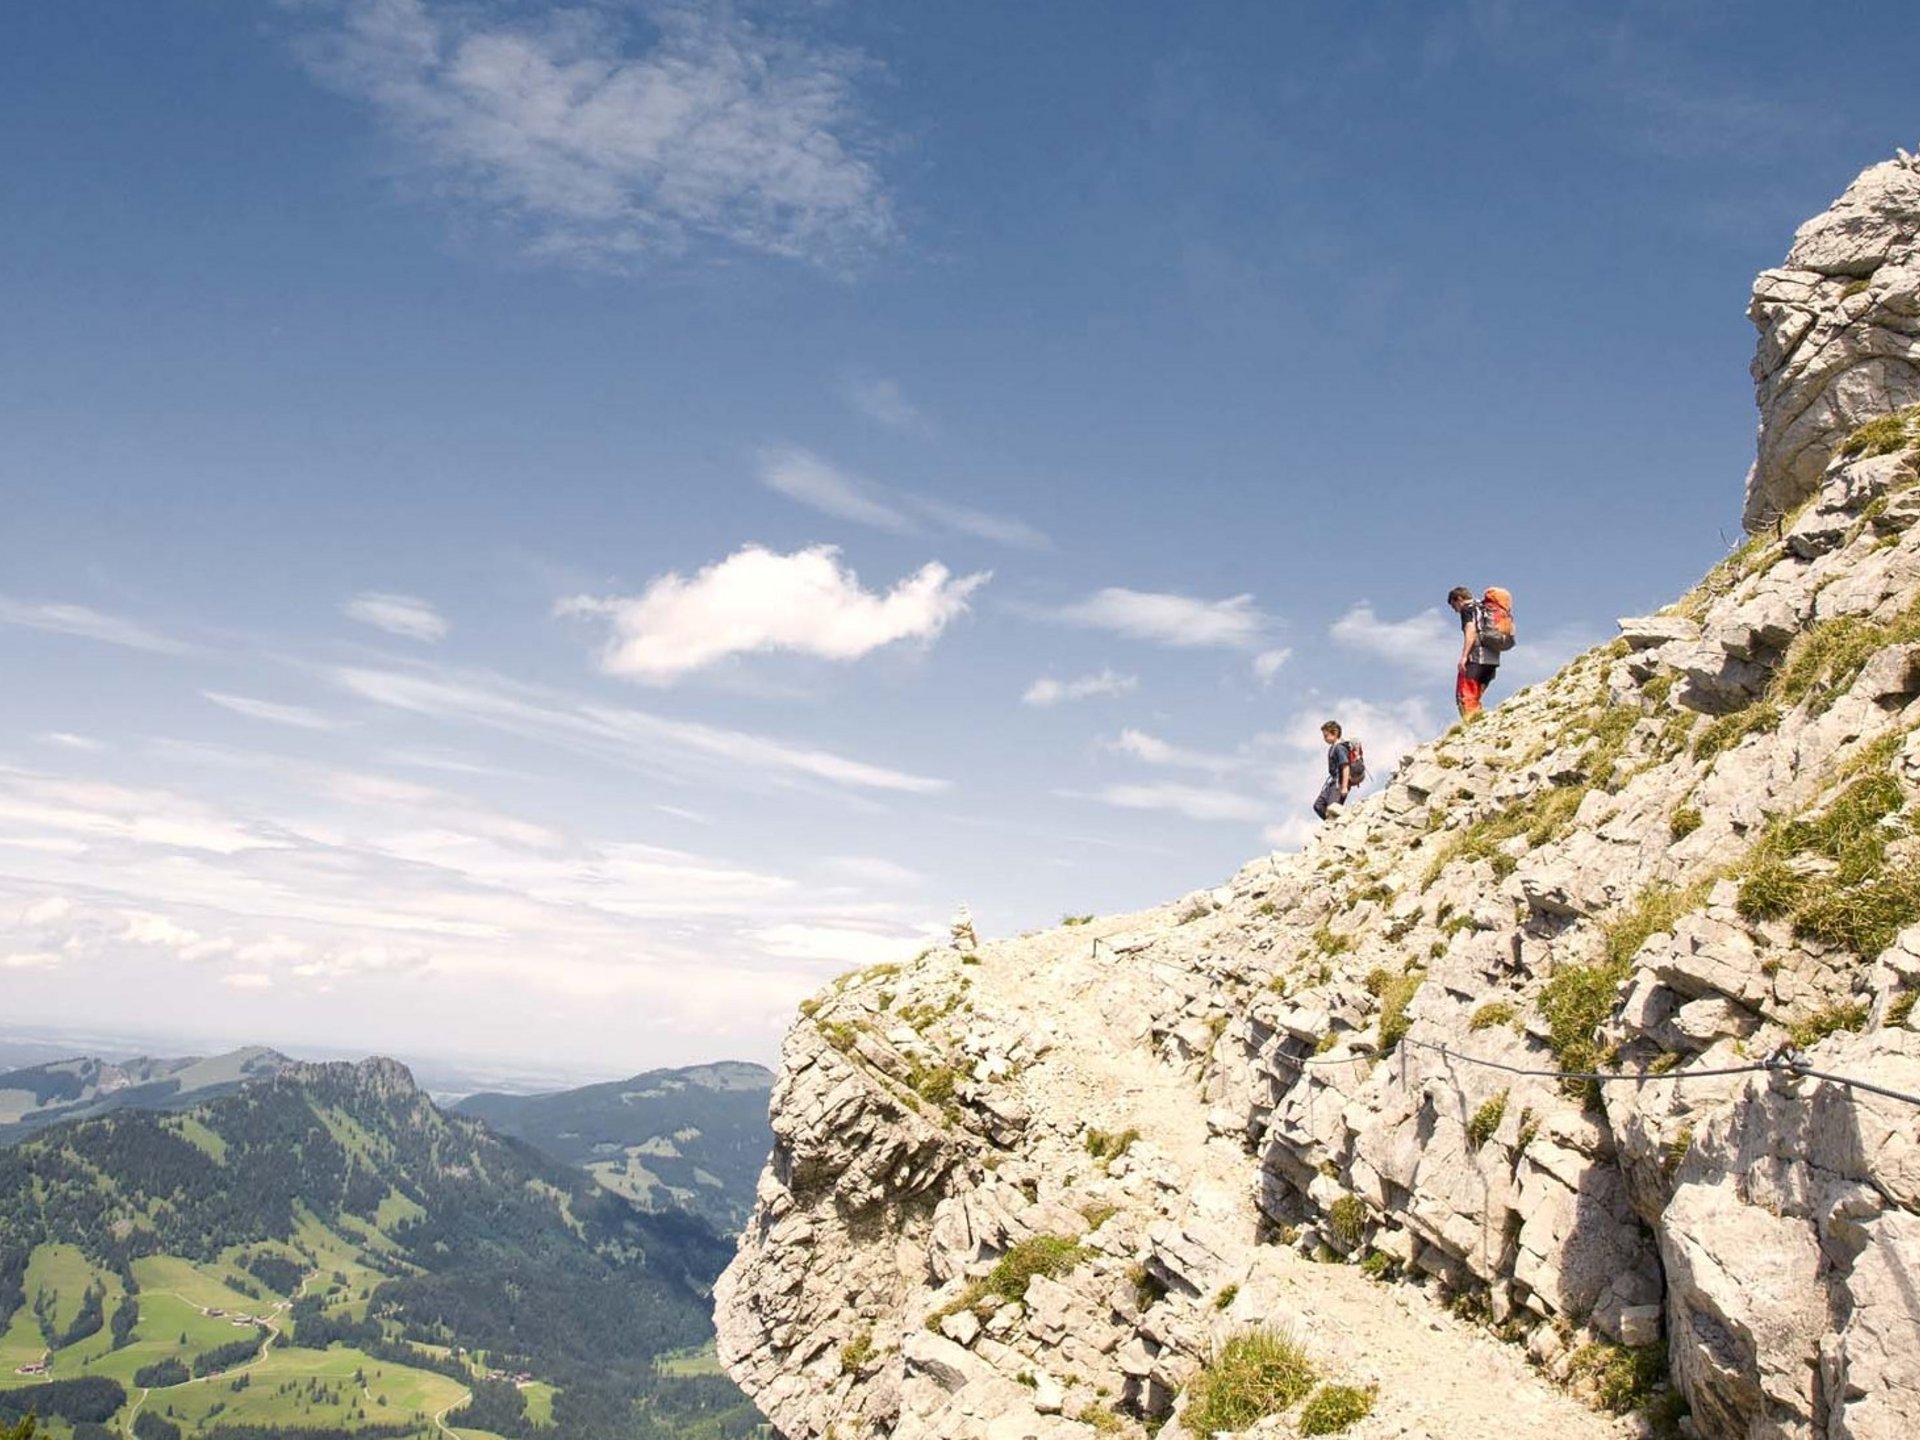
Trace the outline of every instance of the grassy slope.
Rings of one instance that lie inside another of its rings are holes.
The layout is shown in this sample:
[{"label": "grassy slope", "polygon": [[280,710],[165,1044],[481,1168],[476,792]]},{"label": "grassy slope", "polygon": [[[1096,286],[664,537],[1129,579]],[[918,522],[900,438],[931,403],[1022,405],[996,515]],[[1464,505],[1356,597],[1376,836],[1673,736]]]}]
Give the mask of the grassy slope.
[{"label": "grassy slope", "polygon": [[[208,1422],[296,1426],[330,1426],[400,1422],[418,1414],[423,1432],[436,1431],[431,1418],[462,1402],[467,1388],[445,1376],[372,1358],[359,1349],[337,1347],[324,1351],[271,1347],[245,1371],[249,1383],[236,1392],[237,1370],[142,1394],[134,1385],[135,1372],[162,1359],[176,1359],[190,1366],[195,1356],[248,1334],[229,1318],[237,1312],[284,1324],[277,1299],[253,1300],[224,1284],[231,1260],[203,1266],[177,1257],[146,1257],[133,1264],[140,1286],[140,1319],[129,1344],[115,1351],[108,1329],[53,1354],[53,1379],[105,1376],[126,1385],[131,1398],[124,1420],[139,1403],[179,1423],[189,1436]],[[96,1269],[72,1246],[37,1246],[29,1266],[26,1294],[49,1293],[57,1328],[70,1322],[89,1283],[107,1284],[106,1312],[110,1317],[123,1291],[116,1276]],[[358,1288],[383,1278],[357,1261],[354,1247],[309,1215],[298,1239],[322,1260],[316,1280],[344,1298],[340,1309],[363,1314]],[[42,1377],[15,1374],[18,1365],[43,1358],[45,1343],[30,1305],[22,1308],[0,1341],[0,1389],[37,1384]],[[551,1416],[551,1386],[528,1398],[535,1413]],[[348,1287],[333,1287],[329,1276],[336,1268],[349,1276]],[[471,1440],[497,1440],[478,1431],[461,1433]],[[366,1377],[365,1391],[351,1380],[357,1371]],[[217,1319],[205,1313],[209,1308],[228,1312]]]}]

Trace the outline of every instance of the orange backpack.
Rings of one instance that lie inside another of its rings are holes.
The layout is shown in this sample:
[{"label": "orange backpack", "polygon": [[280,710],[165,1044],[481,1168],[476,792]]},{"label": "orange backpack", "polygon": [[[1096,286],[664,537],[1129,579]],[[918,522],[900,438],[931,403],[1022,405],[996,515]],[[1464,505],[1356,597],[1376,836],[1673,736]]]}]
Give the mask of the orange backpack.
[{"label": "orange backpack", "polygon": [[1504,652],[1512,648],[1516,642],[1512,612],[1512,598],[1509,591],[1498,586],[1486,588],[1479,606],[1477,642],[1480,646],[1493,652]]}]

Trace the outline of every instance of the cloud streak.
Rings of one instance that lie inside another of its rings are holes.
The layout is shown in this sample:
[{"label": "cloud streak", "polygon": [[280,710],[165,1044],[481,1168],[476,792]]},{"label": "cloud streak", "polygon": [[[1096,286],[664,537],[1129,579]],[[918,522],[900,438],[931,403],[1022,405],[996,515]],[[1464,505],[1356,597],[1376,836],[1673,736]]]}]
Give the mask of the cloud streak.
[{"label": "cloud streak", "polygon": [[819,456],[796,446],[775,446],[762,451],[758,458],[761,483],[768,489],[825,514],[894,533],[915,534],[938,529],[1017,548],[1039,551],[1053,548],[1051,538],[1024,521],[885,486],[848,473]]},{"label": "cloud streak", "polygon": [[417,672],[351,665],[329,671],[329,679],[349,693],[389,708],[509,733],[621,765],[682,778],[690,770],[735,784],[763,781],[816,780],[854,789],[926,794],[948,789],[948,781],[907,773],[761,735],[668,718],[633,709],[578,701],[486,674]]},{"label": "cloud streak", "polygon": [[49,633],[60,634],[157,654],[180,655],[190,653],[190,646],[127,620],[79,605],[63,603],[29,603],[0,597],[0,623]]},{"label": "cloud streak", "polygon": [[582,5],[523,18],[507,6],[429,4],[423,0],[348,0],[320,8],[334,23],[307,35],[301,51],[317,78],[375,111],[423,173],[426,189],[519,235],[532,256],[585,267],[614,268],[711,244],[841,269],[892,243],[896,225],[854,89],[867,61],[851,51],[813,46],[750,23],[729,7],[671,4],[649,8],[645,24],[623,25],[617,8]]},{"label": "cloud streak", "polygon": [[449,633],[448,623],[428,601],[408,595],[364,591],[346,603],[341,610],[347,617],[401,637],[428,642],[439,642]]},{"label": "cloud streak", "polygon": [[1047,617],[1064,624],[1102,630],[1170,647],[1258,649],[1272,629],[1273,620],[1256,606],[1250,593],[1219,600],[1203,600],[1173,593],[1143,592],[1121,587],[1106,587],[1082,601],[1046,612]]},{"label": "cloud streak", "polygon": [[1116,697],[1133,692],[1139,685],[1138,676],[1118,673],[1107,667],[1099,672],[1064,681],[1049,677],[1036,679],[1022,696],[1022,704],[1042,708],[1098,697]]},{"label": "cloud streak", "polygon": [[342,728],[340,723],[304,707],[261,700],[255,698],[208,690],[200,692],[211,703],[246,717],[288,727],[313,731],[328,731]]}]

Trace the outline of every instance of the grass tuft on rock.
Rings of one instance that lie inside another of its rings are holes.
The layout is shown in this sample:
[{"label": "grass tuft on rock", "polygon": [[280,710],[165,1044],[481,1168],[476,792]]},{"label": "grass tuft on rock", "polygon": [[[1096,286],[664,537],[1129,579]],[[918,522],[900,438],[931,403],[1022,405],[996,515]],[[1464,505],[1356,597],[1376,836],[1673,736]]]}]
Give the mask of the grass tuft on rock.
[{"label": "grass tuft on rock", "polygon": [[1469,1019],[1469,1030],[1476,1033],[1487,1029],[1509,1024],[1517,1017],[1513,1004],[1501,1000],[1484,1004],[1475,1010]]},{"label": "grass tuft on rock", "polygon": [[1303,1407],[1298,1420],[1298,1431],[1301,1436],[1316,1436],[1336,1434],[1347,1429],[1371,1413],[1376,1393],[1374,1389],[1342,1385],[1327,1385],[1314,1392]]},{"label": "grass tuft on rock", "polygon": [[1855,429],[1838,447],[1838,454],[1845,458],[1870,457],[1891,454],[1907,448],[1920,445],[1920,406],[1911,406],[1902,410],[1870,420]]},{"label": "grass tuft on rock", "polygon": [[1736,903],[1739,914],[1751,921],[1789,919],[1795,937],[1848,949],[1868,960],[1877,957],[1907,925],[1920,919],[1920,865],[1909,860],[1889,865],[1889,845],[1904,828],[1887,824],[1905,807],[1904,791],[1889,773],[1865,773],[1855,779],[1816,817],[1774,823],[1750,853]]},{"label": "grass tuft on rock", "polygon": [[984,1282],[987,1291],[1009,1301],[1023,1301],[1029,1283],[1036,1275],[1057,1278],[1068,1273],[1080,1263],[1086,1254],[1079,1243],[1070,1236],[1043,1234],[1018,1242],[1002,1256]]},{"label": "grass tuft on rock", "polygon": [[[1596,1073],[1611,1059],[1611,1051],[1600,1044],[1594,1034],[1611,1013],[1628,970],[1624,965],[1604,964],[1566,967],[1555,974],[1540,995],[1539,1007],[1549,1026],[1549,1046],[1562,1071]],[[1594,1103],[1598,1101],[1598,1081],[1570,1079],[1560,1082],[1568,1095]]]},{"label": "grass tuft on rock", "polygon": [[1359,1244],[1364,1235],[1368,1219],[1368,1213],[1364,1202],[1354,1195],[1343,1195],[1332,1202],[1327,1211],[1329,1232],[1345,1250],[1351,1250]]},{"label": "grass tuft on rock", "polygon": [[1654,934],[1672,930],[1679,920],[1702,906],[1711,890],[1712,881],[1708,878],[1684,889],[1657,882],[1645,888],[1627,911],[1605,926],[1606,954],[1610,967],[1627,967],[1644,944]]},{"label": "grass tuft on rock", "polygon": [[1582,1346],[1570,1359],[1570,1375],[1592,1398],[1594,1406],[1619,1415],[1646,1407],[1666,1379],[1667,1355],[1663,1344],[1629,1348],[1601,1340]]},{"label": "grass tuft on rock", "polygon": [[1095,1128],[1089,1128],[1083,1141],[1087,1154],[1096,1159],[1113,1159],[1125,1154],[1130,1147],[1142,1137],[1138,1127],[1130,1127],[1122,1131],[1110,1132]]},{"label": "grass tuft on rock", "polygon": [[1827,1007],[1789,1026],[1790,1039],[1796,1048],[1805,1049],[1834,1034],[1842,1032],[1857,1032],[1865,1028],[1870,1008],[1865,1002],[1842,1002]]},{"label": "grass tuft on rock", "polygon": [[1285,1411],[1308,1394],[1319,1377],[1305,1351],[1291,1335],[1261,1327],[1234,1336],[1227,1341],[1217,1358],[1195,1376],[1188,1388],[1182,1423],[1194,1436],[1209,1437],[1219,1431],[1243,1431],[1264,1417]]},{"label": "grass tuft on rock", "polygon": [[1379,1024],[1379,1050],[1383,1056],[1391,1053],[1408,1032],[1412,1022],[1407,1013],[1408,1007],[1425,979],[1424,971],[1414,971],[1394,978],[1380,993],[1381,1005]]},{"label": "grass tuft on rock", "polygon": [[1732,749],[1753,734],[1770,733],[1777,730],[1782,718],[1782,711],[1778,705],[1769,701],[1760,701],[1728,714],[1719,716],[1703,727],[1693,741],[1692,754],[1696,761],[1703,764]]},{"label": "grass tuft on rock", "polygon": [[1815,714],[1823,711],[1849,687],[1876,653],[1890,646],[1920,641],[1920,598],[1892,619],[1881,624],[1859,615],[1836,616],[1819,622],[1804,632],[1792,643],[1770,687],[1770,699],[1790,707],[1807,700]]},{"label": "grass tuft on rock", "polygon": [[1466,1126],[1467,1135],[1472,1148],[1476,1151],[1484,1147],[1497,1131],[1504,1117],[1508,1100],[1509,1091],[1504,1089],[1478,1107]]}]

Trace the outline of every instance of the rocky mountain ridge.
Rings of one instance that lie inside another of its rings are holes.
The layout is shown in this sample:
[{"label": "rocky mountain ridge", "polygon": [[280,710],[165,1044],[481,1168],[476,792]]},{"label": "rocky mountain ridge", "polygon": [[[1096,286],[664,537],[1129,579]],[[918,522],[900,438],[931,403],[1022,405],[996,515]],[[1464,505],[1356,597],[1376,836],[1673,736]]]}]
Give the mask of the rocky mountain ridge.
[{"label": "rocky mountain ridge", "polygon": [[[1892,1440],[1920,1422],[1920,1106],[1920,1033],[1920,408],[1920,163],[1904,155],[1866,171],[1755,286],[1761,438],[1745,501],[1753,538],[1671,608],[1622,623],[1620,638],[1421,750],[1298,854],[1260,857],[1221,887],[1152,911],[850,975],[813,999],[787,1039],[756,1214],[716,1295],[722,1360],[787,1437],[1063,1437],[1201,1424],[1202,1397],[1250,1332],[1291,1331],[1323,1378],[1345,1385],[1350,1436],[1603,1435],[1624,1425],[1722,1440]],[[1300,1392],[1265,1417],[1203,1428],[1260,1434],[1322,1433],[1333,1410]],[[1644,1412],[1629,1423],[1579,1408],[1567,1389],[1606,1409]]]}]

